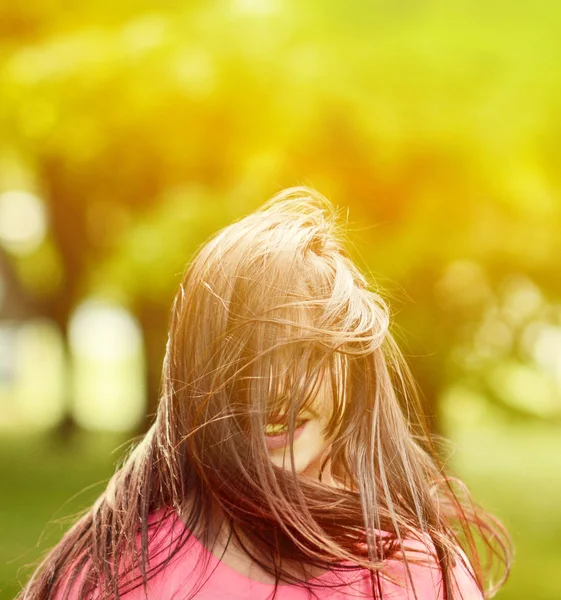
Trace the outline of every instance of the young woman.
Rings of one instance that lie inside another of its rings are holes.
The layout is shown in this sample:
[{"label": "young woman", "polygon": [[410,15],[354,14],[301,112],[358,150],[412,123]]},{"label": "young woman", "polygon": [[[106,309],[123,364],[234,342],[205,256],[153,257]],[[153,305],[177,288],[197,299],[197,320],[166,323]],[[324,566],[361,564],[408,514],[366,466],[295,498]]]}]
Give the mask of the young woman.
[{"label": "young woman", "polygon": [[[48,555],[21,593],[20,600],[82,599],[164,600],[345,598],[472,600],[488,597],[503,583],[510,564],[510,542],[502,526],[470,501],[466,491],[445,475],[421,420],[411,377],[390,334],[388,309],[346,254],[336,212],[322,195],[304,187],[281,191],[261,209],[222,230],[200,249],[188,268],[173,303],[157,418],[148,433],[113,477],[104,493]],[[488,590],[483,583],[490,564],[483,565],[477,549],[486,548],[504,564],[503,574]]]}]

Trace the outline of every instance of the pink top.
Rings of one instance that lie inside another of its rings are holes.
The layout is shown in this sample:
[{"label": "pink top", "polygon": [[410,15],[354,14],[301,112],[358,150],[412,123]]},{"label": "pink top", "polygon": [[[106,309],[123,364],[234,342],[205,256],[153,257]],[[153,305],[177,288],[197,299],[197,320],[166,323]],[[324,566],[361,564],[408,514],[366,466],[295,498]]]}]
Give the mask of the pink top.
[{"label": "pink top", "polygon": [[[223,563],[192,535],[187,542],[164,569],[149,580],[147,596],[141,586],[122,596],[123,600],[182,600],[189,597],[197,585],[201,588],[194,600],[237,600],[244,599],[265,600],[272,596],[274,585],[249,579]],[[399,585],[381,577],[383,598],[389,600],[443,600],[443,595],[440,571],[436,565],[425,565],[409,564],[415,586],[416,596],[411,589],[403,563],[397,559],[387,560],[388,573],[403,583]],[[369,572],[364,569],[353,571],[326,572],[310,581],[321,583],[340,583],[338,588],[312,588],[322,600],[334,600],[372,598]],[[454,594],[454,600],[484,600],[482,595],[461,561],[457,561],[454,574],[460,594]],[[175,512],[162,523],[156,535],[150,540],[149,549],[162,548],[162,539],[176,538],[184,529],[184,525]],[[306,600],[310,597],[307,590],[293,585],[282,584],[277,587],[277,600]],[[407,540],[406,548],[414,550],[411,558],[422,558],[416,550],[427,552],[426,546],[420,542]],[[206,558],[210,560],[204,577],[199,578]],[[78,594],[70,594],[70,600],[78,599]],[[156,565],[164,558],[160,553]],[[62,600],[63,595],[57,595],[56,600]]]}]

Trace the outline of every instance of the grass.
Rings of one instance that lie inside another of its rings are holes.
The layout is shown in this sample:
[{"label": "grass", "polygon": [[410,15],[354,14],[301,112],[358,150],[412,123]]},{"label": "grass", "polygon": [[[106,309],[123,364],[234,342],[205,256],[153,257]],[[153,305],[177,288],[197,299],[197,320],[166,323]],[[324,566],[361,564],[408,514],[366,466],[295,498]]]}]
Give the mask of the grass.
[{"label": "grass", "polygon": [[90,505],[103,489],[106,482],[112,473],[119,454],[112,451],[124,441],[116,436],[96,436],[89,434],[83,434],[63,443],[49,437],[28,435],[2,439],[0,446],[0,476],[2,480],[0,497],[0,600],[13,599],[22,583],[26,581],[32,570],[25,566],[32,564],[46,550],[58,540],[68,525],[70,516]]},{"label": "grass", "polygon": [[458,472],[471,489],[476,500],[488,510],[500,518],[511,534],[515,548],[514,564],[507,584],[497,597],[501,600],[555,600],[561,597],[561,581],[559,577],[561,556],[561,427],[543,424],[514,424],[454,432],[454,439],[457,450],[453,461]]}]

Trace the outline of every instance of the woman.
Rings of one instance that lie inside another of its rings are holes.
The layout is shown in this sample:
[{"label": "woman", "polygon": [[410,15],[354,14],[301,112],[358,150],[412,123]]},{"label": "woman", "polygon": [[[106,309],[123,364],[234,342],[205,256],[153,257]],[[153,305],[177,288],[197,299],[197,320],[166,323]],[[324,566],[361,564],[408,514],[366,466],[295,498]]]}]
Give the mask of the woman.
[{"label": "woman", "polygon": [[[466,491],[445,475],[421,420],[410,374],[388,330],[388,309],[347,255],[336,213],[327,200],[312,189],[294,188],[279,193],[262,208],[219,232],[198,252],[186,272],[173,303],[158,412],[152,428],[113,477],[104,493],[53,549],[21,593],[20,600],[98,598],[289,598],[364,598],[479,599],[494,592],[504,580],[510,564],[510,540],[500,524],[472,504]],[[485,572],[475,545],[474,533],[504,563],[504,572],[494,588],[484,589]]]}]

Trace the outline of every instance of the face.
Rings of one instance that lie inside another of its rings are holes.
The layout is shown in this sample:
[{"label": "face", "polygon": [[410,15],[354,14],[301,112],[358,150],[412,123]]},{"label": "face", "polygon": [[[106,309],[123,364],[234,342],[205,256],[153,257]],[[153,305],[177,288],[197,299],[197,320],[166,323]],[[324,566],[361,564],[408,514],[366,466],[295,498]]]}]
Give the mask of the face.
[{"label": "face", "polygon": [[[332,403],[326,389],[322,388],[310,410],[298,417],[294,431],[293,441],[294,457],[294,467],[296,472],[311,478],[318,479],[321,462],[324,455],[329,448],[333,440],[325,437],[324,432],[330,417]],[[290,437],[286,428],[280,425],[269,424],[265,430],[270,459],[277,466],[291,471]],[[327,466],[322,477],[323,482],[328,479],[329,472]]]}]

